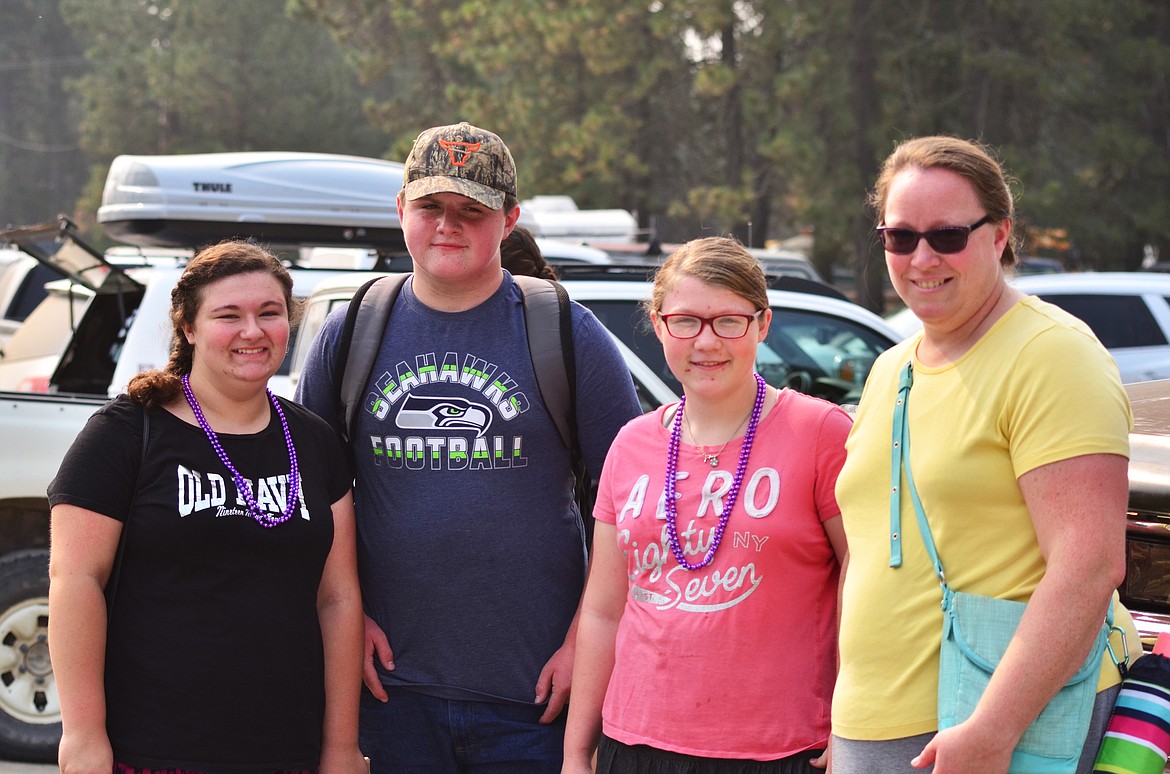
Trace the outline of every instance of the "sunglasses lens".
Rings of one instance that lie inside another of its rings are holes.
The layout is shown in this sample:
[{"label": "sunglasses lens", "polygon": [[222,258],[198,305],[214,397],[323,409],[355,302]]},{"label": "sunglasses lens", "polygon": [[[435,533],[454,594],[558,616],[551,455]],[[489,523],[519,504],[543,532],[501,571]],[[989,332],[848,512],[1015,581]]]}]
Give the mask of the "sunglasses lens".
[{"label": "sunglasses lens", "polygon": [[884,249],[890,253],[902,255],[913,253],[917,248],[920,238],[925,238],[932,249],[939,254],[950,254],[957,253],[965,249],[971,229],[964,227],[945,227],[921,233],[909,229],[893,228],[884,228],[878,231]]},{"label": "sunglasses lens", "polygon": [[924,235],[933,250],[941,254],[952,254],[962,251],[966,246],[968,241],[969,229],[963,228],[942,228],[928,232]]},{"label": "sunglasses lens", "polygon": [[918,243],[919,233],[909,229],[887,228],[879,232],[884,249],[890,253],[899,254],[907,254],[913,252]]}]

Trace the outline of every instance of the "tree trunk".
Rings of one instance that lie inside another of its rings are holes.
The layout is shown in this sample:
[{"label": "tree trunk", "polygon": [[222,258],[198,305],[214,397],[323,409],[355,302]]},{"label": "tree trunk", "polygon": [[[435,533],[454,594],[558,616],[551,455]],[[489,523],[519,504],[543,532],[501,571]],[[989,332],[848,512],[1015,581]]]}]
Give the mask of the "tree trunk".
[{"label": "tree trunk", "polygon": [[[859,184],[859,199],[868,191],[877,173],[876,153],[872,139],[872,128],[878,125],[879,115],[877,88],[875,80],[875,59],[872,43],[873,18],[881,11],[881,3],[870,0],[853,0],[848,21],[848,39],[850,44],[849,75],[850,102],[855,126],[853,156]],[[885,284],[884,262],[878,259],[871,230],[871,220],[859,200],[857,213],[851,220],[850,235],[854,250],[857,279],[857,303],[881,315],[885,308],[883,291]]]}]

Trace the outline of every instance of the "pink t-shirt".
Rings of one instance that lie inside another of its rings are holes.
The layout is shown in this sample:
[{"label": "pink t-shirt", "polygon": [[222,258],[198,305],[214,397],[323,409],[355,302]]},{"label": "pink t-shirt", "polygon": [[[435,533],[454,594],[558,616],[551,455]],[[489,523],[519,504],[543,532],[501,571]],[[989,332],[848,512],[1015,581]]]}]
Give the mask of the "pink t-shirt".
[{"label": "pink t-shirt", "polygon": [[[602,474],[595,513],[597,520],[616,525],[618,545],[627,557],[630,588],[617,636],[615,664],[603,707],[603,732],[617,741],[705,757],[771,760],[826,745],[830,726],[830,705],[836,670],[836,607],[839,567],[822,522],[839,514],[834,489],[852,419],[838,406],[785,389],[777,404],[759,424],[742,489],[712,564],[691,572],[678,564],[669,546],[662,503],[669,429],[662,426],[666,407],[629,422],[614,440]],[[681,443],[678,467],[678,535],[691,564],[704,556],[735,470],[743,439],[735,439],[719,455],[719,467],[710,467],[697,448]]]}]

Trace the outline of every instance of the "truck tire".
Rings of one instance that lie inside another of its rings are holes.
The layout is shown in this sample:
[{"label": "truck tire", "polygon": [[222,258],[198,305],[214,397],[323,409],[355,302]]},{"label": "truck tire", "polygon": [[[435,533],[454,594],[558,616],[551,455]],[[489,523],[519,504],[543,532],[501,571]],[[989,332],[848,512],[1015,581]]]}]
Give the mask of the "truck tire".
[{"label": "truck tire", "polygon": [[59,704],[48,648],[48,552],[44,550],[25,550],[0,557],[0,759],[35,762],[55,763],[62,729]]}]

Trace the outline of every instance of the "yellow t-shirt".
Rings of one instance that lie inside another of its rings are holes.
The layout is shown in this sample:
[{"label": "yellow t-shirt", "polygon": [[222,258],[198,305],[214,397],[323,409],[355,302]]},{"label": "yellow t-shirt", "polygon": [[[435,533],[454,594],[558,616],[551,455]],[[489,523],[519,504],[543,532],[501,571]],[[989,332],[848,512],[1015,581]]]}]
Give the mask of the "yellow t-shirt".
[{"label": "yellow t-shirt", "polygon": [[[959,362],[929,369],[914,358],[914,382],[908,406],[910,466],[952,589],[1027,602],[1046,569],[1017,479],[1034,468],[1077,456],[1104,453],[1128,456],[1129,404],[1112,358],[1083,323],[1054,306],[1030,296],[1014,305]],[[890,568],[890,507],[892,416],[900,371],[916,350],[918,335],[882,354],[870,374],[847,445],[848,458],[836,486],[851,557],[843,593],[840,639],[841,665],[832,708],[833,734],[849,739],[874,740],[901,738],[936,730],[938,656],[942,630],[941,591],[925,549],[909,496],[901,498],[902,567]],[[1118,682],[1118,672],[1106,655],[1100,683],[1104,687]],[[1130,631],[1129,643],[1138,643],[1129,614],[1117,603],[1115,618]]]}]

